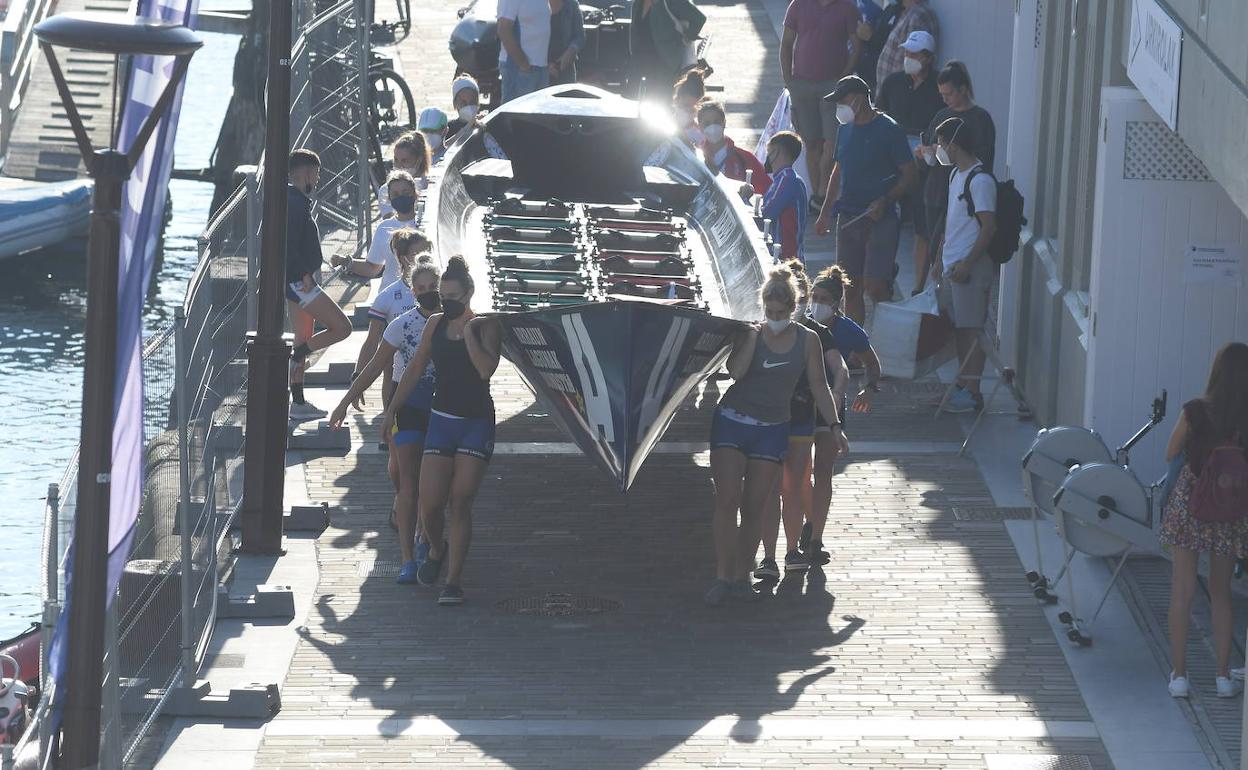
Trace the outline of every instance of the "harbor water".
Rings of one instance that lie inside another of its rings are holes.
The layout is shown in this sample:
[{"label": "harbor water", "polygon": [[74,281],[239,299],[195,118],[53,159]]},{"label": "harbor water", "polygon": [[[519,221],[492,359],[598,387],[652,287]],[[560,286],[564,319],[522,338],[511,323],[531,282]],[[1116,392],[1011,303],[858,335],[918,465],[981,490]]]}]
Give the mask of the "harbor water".
[{"label": "harbor water", "polygon": [[[47,484],[59,481],[79,439],[85,302],[85,240],[20,256],[4,263],[6,278],[0,282],[0,436],[0,489],[5,503],[0,516],[0,640],[24,629],[40,615],[42,521]],[[230,78],[239,36],[204,33],[205,45],[191,61],[175,148],[175,166],[180,169],[207,168],[231,92]],[[207,220],[214,191],[210,183],[175,180],[170,185],[171,218],[166,227],[162,244],[163,260],[149,290],[144,312],[145,328],[149,333],[170,323],[197,262],[197,238]]]}]

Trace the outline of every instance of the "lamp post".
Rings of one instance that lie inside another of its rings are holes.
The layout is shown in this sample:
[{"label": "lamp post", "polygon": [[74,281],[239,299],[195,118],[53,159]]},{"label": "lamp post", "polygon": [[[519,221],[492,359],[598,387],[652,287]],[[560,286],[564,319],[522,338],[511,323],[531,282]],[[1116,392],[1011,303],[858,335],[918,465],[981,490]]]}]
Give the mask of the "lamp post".
[{"label": "lamp post", "polygon": [[272,0],[269,10],[265,148],[263,165],[258,312],[256,330],[248,335],[248,391],[244,456],[244,489],[240,513],[243,553],[275,555],[281,552],[284,506],[284,475],[289,409],[286,393],[291,346],[284,334],[285,274],[291,59],[292,0]]},{"label": "lamp post", "polygon": [[[95,180],[89,231],[85,354],[77,511],[74,520],[73,591],[68,621],[66,690],[60,767],[69,770],[93,767],[98,763],[109,527],[117,335],[121,205],[124,185],[162,116],[167,112],[191,59],[203,42],[186,26],[118,14],[64,14],[45,19],[34,30],[48,63],[88,173]],[[176,56],[172,78],[128,149],[93,147],[54,52],[53,46],[123,55]]]}]

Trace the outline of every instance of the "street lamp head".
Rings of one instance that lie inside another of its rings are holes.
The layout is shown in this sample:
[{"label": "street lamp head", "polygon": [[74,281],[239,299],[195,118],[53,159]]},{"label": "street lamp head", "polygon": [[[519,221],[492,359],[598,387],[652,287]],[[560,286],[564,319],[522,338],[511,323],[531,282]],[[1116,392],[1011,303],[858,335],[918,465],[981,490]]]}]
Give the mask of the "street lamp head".
[{"label": "street lamp head", "polygon": [[203,45],[202,39],[186,26],[156,19],[140,18],[121,13],[64,13],[49,17],[35,26],[34,31],[40,42],[49,45],[121,55],[141,54],[156,55],[189,56]]}]

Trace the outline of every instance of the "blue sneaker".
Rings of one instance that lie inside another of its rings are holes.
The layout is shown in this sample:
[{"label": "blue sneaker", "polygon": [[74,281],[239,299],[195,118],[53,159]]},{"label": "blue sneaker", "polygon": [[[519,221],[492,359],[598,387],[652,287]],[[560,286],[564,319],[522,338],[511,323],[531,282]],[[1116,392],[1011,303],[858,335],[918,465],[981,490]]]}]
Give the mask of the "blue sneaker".
[{"label": "blue sneaker", "polygon": [[956,414],[972,412],[981,407],[979,402],[971,392],[962,387],[958,387],[946,403],[944,410],[946,412]]},{"label": "blue sneaker", "polygon": [[395,583],[402,584],[413,584],[417,582],[417,576],[419,565],[417,561],[404,562],[399,572]]}]

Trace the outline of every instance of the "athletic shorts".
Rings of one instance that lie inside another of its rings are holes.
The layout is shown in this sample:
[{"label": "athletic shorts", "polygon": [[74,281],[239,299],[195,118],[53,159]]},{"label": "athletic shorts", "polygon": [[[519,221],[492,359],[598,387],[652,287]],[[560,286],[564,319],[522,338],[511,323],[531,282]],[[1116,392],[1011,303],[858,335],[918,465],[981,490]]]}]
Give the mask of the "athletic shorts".
[{"label": "athletic shorts", "polygon": [[815,81],[792,78],[789,88],[793,126],[806,145],[815,140],[825,140],[835,147],[839,126],[836,116],[836,104],[825,102],[823,97],[833,91],[837,80]]},{"label": "athletic shorts", "polygon": [[710,441],[710,449],[731,448],[738,450],[748,458],[779,463],[783,461],[788,452],[789,422],[767,425],[757,425],[745,423],[729,418],[717,408],[713,420]]},{"label": "athletic shorts", "polygon": [[991,258],[985,255],[980,257],[973,266],[969,280],[964,283],[954,282],[947,272],[941,278],[938,285],[937,296],[940,309],[948,316],[957,329],[982,329],[986,321],[992,284],[997,278],[996,264],[992,262]]},{"label": "athletic shorts", "polygon": [[303,281],[289,282],[286,288],[286,297],[289,301],[297,303],[299,307],[304,308],[317,297],[321,294],[321,288],[314,283],[312,290],[307,292],[303,291]]},{"label": "athletic shorts", "polygon": [[892,277],[899,243],[900,221],[894,208],[877,221],[865,217],[847,226],[841,226],[859,215],[840,213],[837,224],[837,261],[846,271],[852,280],[867,278],[889,281]]},{"label": "athletic shorts", "polygon": [[494,450],[495,422],[493,418],[479,418],[457,417],[431,410],[426,434],[424,454],[430,454],[453,458],[460,454],[475,457],[488,462],[491,458]]},{"label": "athletic shorts", "polygon": [[430,409],[403,404],[396,410],[394,428],[392,434],[392,442],[398,446],[420,444],[425,442],[430,420]]},{"label": "athletic shorts", "polygon": [[790,409],[791,417],[789,424],[789,440],[798,440],[813,439],[815,423],[815,414],[817,410],[813,403],[799,403],[795,401],[791,405]]}]

